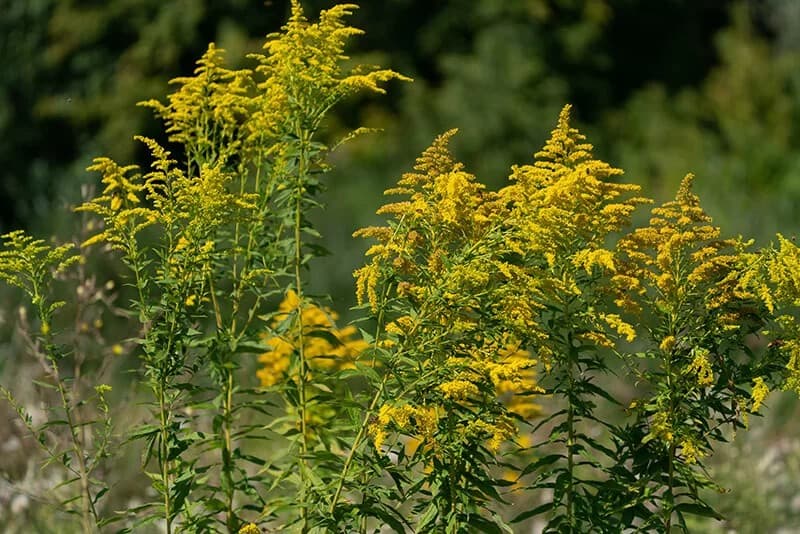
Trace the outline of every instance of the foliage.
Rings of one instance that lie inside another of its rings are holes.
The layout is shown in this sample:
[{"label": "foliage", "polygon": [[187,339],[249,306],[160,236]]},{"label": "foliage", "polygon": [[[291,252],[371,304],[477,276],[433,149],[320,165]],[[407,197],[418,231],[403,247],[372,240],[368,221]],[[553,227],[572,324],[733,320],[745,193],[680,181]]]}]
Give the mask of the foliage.
[{"label": "foliage", "polygon": [[[337,326],[335,313],[307,289],[318,257],[325,253],[310,215],[318,208],[333,150],[320,140],[331,108],[358,93],[382,93],[387,82],[409,79],[388,69],[352,66],[344,52],[349,39],[361,32],[344,23],[356,5],[337,5],[310,22],[298,2],[292,2],[291,16],[281,32],[270,35],[251,68],[226,68],[222,50],[210,44],[191,76],[176,78],[167,102],[144,101],[163,122],[169,146],[143,135],[136,138],[152,157],[149,170],[98,157],[88,169],[100,173],[104,189],[76,209],[92,219],[93,235],[84,237],[82,251],[101,248],[126,266],[132,298],[126,309],[139,362],[135,369],[147,410],[143,420],[112,445],[107,385],[88,386],[82,342],[57,329],[56,314],[81,319],[83,312],[55,300],[54,282],[74,268],[83,280],[85,256],[70,255],[71,245],[52,246],[18,231],[6,235],[0,258],[0,277],[29,296],[41,325],[30,348],[43,361],[60,404],[43,425],[36,424],[7,387],[2,390],[53,464],[59,462],[78,492],[64,498],[65,509],[79,516],[82,532],[96,532],[116,519],[127,533],[158,524],[168,532],[367,531],[388,527],[399,532],[510,532],[515,524],[542,515],[546,532],[688,531],[689,516],[720,517],[700,491],[716,486],[706,473],[707,458],[726,437],[725,428],[745,429],[772,389],[800,390],[799,247],[779,234],[776,245],[759,251],[741,239],[726,239],[701,207],[689,174],[673,199],[653,209],[648,224],[630,229],[636,208],[653,201],[641,195],[641,186],[619,181],[622,171],[596,158],[565,106],[547,142],[531,163],[512,167],[509,183],[495,191],[480,182],[449,150],[455,129],[438,136],[387,194],[403,197],[378,209],[386,224],[363,228],[355,236],[376,240],[355,275],[360,329]],[[114,490],[114,470],[95,476],[114,448],[142,447],[142,471],[153,488],[147,501],[114,514],[97,504]],[[605,385],[612,376],[636,389],[632,402]],[[510,498],[526,499],[523,510],[508,518],[501,508]],[[67,436],[67,450],[56,448],[51,428]],[[69,356],[75,363],[71,377],[59,373]]]}]

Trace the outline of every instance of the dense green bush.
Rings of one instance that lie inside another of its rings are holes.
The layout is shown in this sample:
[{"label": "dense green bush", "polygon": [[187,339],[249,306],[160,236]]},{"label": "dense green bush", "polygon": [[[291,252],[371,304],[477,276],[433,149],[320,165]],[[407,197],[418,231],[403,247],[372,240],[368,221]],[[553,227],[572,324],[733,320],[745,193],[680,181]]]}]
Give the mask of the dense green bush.
[{"label": "dense green bush", "polygon": [[[169,147],[145,136],[137,138],[152,156],[149,171],[97,157],[90,169],[101,174],[103,190],[76,208],[85,217],[80,252],[14,232],[4,235],[0,277],[28,295],[37,323],[22,322],[21,335],[47,375],[38,385],[49,407],[35,418],[6,385],[2,392],[45,454],[47,467],[59,474],[52,493],[85,533],[118,527],[137,532],[151,524],[170,532],[258,532],[260,528],[306,532],[368,532],[382,527],[417,532],[513,531],[512,525],[540,517],[547,532],[672,532],[694,516],[719,517],[700,491],[717,487],[706,471],[708,458],[730,429],[743,429],[773,388],[800,392],[800,329],[795,318],[800,295],[800,248],[779,234],[774,247],[757,250],[741,238],[727,239],[701,207],[690,174],[684,178],[674,199],[652,209],[648,223],[631,229],[634,211],[651,202],[637,185],[620,181],[621,170],[597,159],[564,106],[547,143],[530,164],[513,166],[508,184],[495,191],[478,181],[448,150],[456,130],[441,134],[387,193],[403,197],[378,210],[387,222],[355,233],[378,242],[367,251],[367,263],[355,271],[358,325],[340,328],[324,297],[308,291],[318,257],[325,253],[310,215],[318,206],[334,151],[319,140],[328,113],[339,101],[361,92],[382,92],[385,82],[409,79],[391,70],[351,65],[343,50],[356,31],[342,21],[356,6],[337,5],[310,23],[295,1],[290,21],[251,58],[254,68],[227,69],[220,49],[210,45],[191,76],[178,78],[166,102],[144,101],[164,123]],[[124,450],[138,447],[151,489],[139,504],[114,505]],[[113,284],[99,287],[87,270],[94,248],[124,265],[130,302],[114,305]],[[128,349],[138,357],[131,396],[114,396],[106,377]],[[127,320],[129,338],[109,343],[99,333],[108,310]],[[118,403],[147,398],[140,425],[113,418]],[[608,385],[615,380],[627,386],[628,398]],[[58,300],[65,286],[79,298]],[[341,143],[368,131],[358,128]]]}]

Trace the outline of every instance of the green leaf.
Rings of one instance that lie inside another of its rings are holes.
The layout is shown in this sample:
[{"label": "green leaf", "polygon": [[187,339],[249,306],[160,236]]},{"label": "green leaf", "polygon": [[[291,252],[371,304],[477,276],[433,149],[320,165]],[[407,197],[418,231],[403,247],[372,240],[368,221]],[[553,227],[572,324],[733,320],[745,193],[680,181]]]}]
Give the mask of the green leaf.
[{"label": "green leaf", "polygon": [[518,523],[530,518],[541,514],[547,512],[553,508],[554,503],[550,501],[530,510],[524,512],[518,515],[511,520],[510,523]]},{"label": "green leaf", "polygon": [[314,337],[322,339],[326,341],[334,347],[337,347],[342,345],[341,341],[329,330],[325,329],[318,329],[310,331],[305,334],[310,337]]},{"label": "green leaf", "polygon": [[437,506],[432,502],[427,508],[420,518],[416,530],[421,531],[434,523],[438,515],[438,510]]},{"label": "green leaf", "polygon": [[687,503],[683,502],[675,506],[674,510],[679,513],[685,513],[712,518],[719,520],[724,520],[725,518],[706,504],[698,502],[692,503]]}]

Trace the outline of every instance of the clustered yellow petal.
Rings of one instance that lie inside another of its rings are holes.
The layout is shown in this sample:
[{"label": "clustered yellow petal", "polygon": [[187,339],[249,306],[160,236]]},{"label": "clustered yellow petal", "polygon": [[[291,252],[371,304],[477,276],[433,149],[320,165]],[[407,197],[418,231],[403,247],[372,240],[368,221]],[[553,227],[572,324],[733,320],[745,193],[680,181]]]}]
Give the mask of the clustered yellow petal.
[{"label": "clustered yellow petal", "polygon": [[616,314],[601,314],[601,318],[618,334],[626,339],[629,343],[634,341],[636,337],[636,332],[633,326],[622,320],[620,316]]},{"label": "clustered yellow petal", "polygon": [[472,382],[465,380],[458,379],[446,382],[439,385],[439,388],[447,399],[455,401],[465,400],[478,394],[478,387]]},{"label": "clustered yellow petal", "polygon": [[439,416],[435,407],[427,406],[413,406],[408,404],[394,405],[384,404],[380,408],[375,421],[370,424],[369,431],[372,437],[374,446],[377,450],[381,450],[390,431],[394,430],[399,431],[414,437],[423,443],[432,443],[438,426]]},{"label": "clustered yellow petal", "polygon": [[697,463],[698,460],[706,456],[705,451],[700,448],[693,439],[685,438],[680,443],[681,450],[684,460],[687,465],[691,465]]},{"label": "clustered yellow petal", "polygon": [[252,523],[248,523],[239,529],[238,534],[260,534],[261,531],[256,524]]},{"label": "clustered yellow petal", "polygon": [[693,359],[686,369],[686,373],[695,375],[697,380],[697,384],[702,387],[711,386],[714,382],[714,374],[711,363],[708,359],[710,352],[706,349],[702,348],[698,348],[693,351],[694,355]]},{"label": "clustered yellow petal", "polygon": [[676,344],[676,340],[675,336],[669,335],[664,338],[659,345],[660,350],[666,353],[668,353],[674,348]]},{"label": "clustered yellow petal", "polygon": [[3,248],[0,252],[0,279],[25,291],[33,299],[34,304],[38,304],[46,285],[51,279],[79,261],[79,256],[72,254],[74,248],[71,243],[55,246],[47,244],[42,239],[35,239],[19,229],[1,236]]},{"label": "clustered yellow petal", "polygon": [[800,247],[782,235],[778,233],[778,250],[770,257],[767,268],[771,284],[774,288],[772,299],[794,307],[800,306]]},{"label": "clustered yellow petal", "polygon": [[494,453],[498,452],[502,444],[507,440],[512,438],[516,435],[517,431],[516,427],[511,419],[507,418],[502,418],[492,423],[479,419],[473,420],[462,428],[462,434],[466,440],[483,439],[488,438],[486,444],[489,449]]},{"label": "clustered yellow petal", "polygon": [[768,395],[769,393],[769,388],[766,384],[763,377],[756,377],[753,381],[753,385],[751,393],[752,404],[751,411],[752,413],[756,413],[759,409]]},{"label": "clustered yellow petal", "polygon": [[674,437],[673,427],[668,413],[664,411],[658,411],[652,415],[650,422],[650,434],[669,444],[673,443]]},{"label": "clustered yellow petal", "polygon": [[[306,302],[302,307],[302,314],[304,353],[312,369],[350,368],[358,356],[367,346],[366,342],[357,335],[357,330],[353,325],[338,329],[334,322],[339,318],[335,312]],[[263,365],[256,373],[263,387],[268,387],[283,381],[291,365],[292,356],[298,349],[299,342],[297,329],[291,329],[288,333],[281,336],[264,334],[264,343],[272,349],[260,355],[258,361]],[[301,304],[296,292],[289,290],[286,294],[272,323],[273,328],[277,328],[279,324],[285,321],[300,308]],[[330,336],[324,335],[320,332],[328,332]]]},{"label": "clustered yellow petal", "polygon": [[[548,349],[549,337],[542,319],[549,306],[566,306],[577,297],[582,299],[587,276],[592,281],[618,275],[616,251],[607,248],[607,237],[629,223],[632,210],[649,200],[637,197],[639,186],[617,182],[621,171],[591,157],[592,148],[570,123],[570,106],[566,106],[548,142],[532,164],[513,168],[510,185],[497,192],[490,192],[453,157],[448,146],[456,131],[451,130],[436,138],[417,160],[413,172],[407,173],[385,194],[405,197],[380,208],[377,212],[390,218],[386,226],[362,228],[353,235],[378,241],[366,251],[370,262],[354,272],[358,303],[368,302],[377,316],[382,302],[401,302],[414,311],[414,330],[401,323],[402,317],[387,321],[384,332],[392,344],[379,342],[380,347],[403,352],[410,342],[424,348],[431,339],[437,348],[412,353],[424,368],[436,368],[439,377],[434,386],[440,401],[474,411],[461,422],[466,433],[487,434],[493,450],[513,432],[494,416],[476,423],[480,406],[495,405],[524,418],[536,417],[542,411],[532,398],[541,393],[533,367],[538,363],[521,346],[528,345],[540,354],[546,371],[562,351]],[[585,318],[587,326],[578,336],[585,342],[613,348],[607,330],[632,342],[637,335],[634,326],[616,314],[595,314]],[[602,300],[604,295],[592,292],[587,298]],[[626,287],[635,287],[639,280],[631,278]],[[384,436],[376,429],[374,435],[382,442]]]},{"label": "clustered yellow petal", "polygon": [[385,69],[375,70],[362,66],[349,69],[343,68],[348,57],[344,53],[347,41],[363,32],[342,22],[358,7],[353,4],[341,4],[320,12],[319,21],[312,23],[307,19],[299,2],[293,0],[291,17],[281,32],[270,35],[264,46],[266,53],[251,55],[259,64],[255,70],[264,79],[257,84],[261,96],[251,116],[250,132],[253,137],[264,135],[276,137],[294,130],[293,121],[306,122],[314,129],[322,118],[325,110],[344,97],[362,91],[383,93],[382,84],[393,79],[410,80],[393,71]]},{"label": "clustered yellow petal", "polygon": [[558,123],[542,151],[536,154],[537,161],[533,164],[514,167],[510,178],[514,183],[500,191],[501,200],[512,205],[509,215],[520,230],[510,235],[510,246],[528,254],[548,255],[553,260],[570,261],[591,273],[592,266],[597,265],[612,272],[616,269],[612,253],[603,249],[604,238],[612,232],[620,230],[630,222],[630,215],[637,205],[650,201],[633,195],[622,200],[621,196],[639,193],[641,187],[633,184],[623,184],[613,181],[622,171],[592,157],[592,145],[585,142],[585,137],[570,125],[570,106],[565,106],[560,115]]},{"label": "clustered yellow petal", "polygon": [[[683,180],[675,199],[653,209],[649,225],[635,230],[621,239],[616,247],[619,255],[618,272],[623,276],[616,285],[619,291],[618,302],[624,307],[632,296],[643,296],[648,285],[658,291],[658,304],[667,313],[678,313],[676,306],[690,302],[683,296],[690,295],[704,300],[696,304],[706,309],[720,309],[744,297],[739,280],[743,271],[744,248],[749,244],[737,240],[720,238],[720,230],[710,224],[711,219],[700,206],[699,198],[692,191],[694,176],[689,174]],[[639,280],[637,284],[630,284],[631,280]]]}]

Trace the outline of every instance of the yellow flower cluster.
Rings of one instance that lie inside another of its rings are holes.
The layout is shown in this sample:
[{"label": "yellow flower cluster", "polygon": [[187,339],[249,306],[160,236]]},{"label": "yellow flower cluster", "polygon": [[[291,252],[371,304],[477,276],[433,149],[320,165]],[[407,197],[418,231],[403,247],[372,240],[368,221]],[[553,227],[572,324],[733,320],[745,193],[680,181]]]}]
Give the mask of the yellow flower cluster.
[{"label": "yellow flower cluster", "polygon": [[390,431],[395,430],[408,434],[423,443],[432,443],[438,426],[439,416],[436,408],[428,406],[413,406],[407,404],[399,406],[383,405],[380,409],[375,421],[369,426],[369,431],[376,449],[381,450]]},{"label": "yellow flower cluster", "polygon": [[[366,342],[356,336],[358,330],[352,326],[337,328],[334,322],[339,318],[335,312],[310,304],[305,304],[301,312],[302,316],[304,351],[311,367],[318,369],[345,368],[352,365],[354,361],[367,346]],[[273,349],[260,355],[259,362],[263,365],[256,373],[263,387],[272,386],[285,379],[291,365],[292,357],[298,348],[299,340],[297,336],[297,329],[290,329],[288,336],[265,336],[265,343]],[[288,291],[279,308],[280,313],[273,319],[273,328],[286,320],[300,308],[300,301],[295,291]]]},{"label": "yellow flower cluster", "polygon": [[[794,391],[800,394],[800,340],[796,337],[785,342],[784,350],[790,355],[786,366],[787,376],[784,387],[785,389]],[[793,328],[792,330],[797,336],[797,327],[796,322],[792,323]]]},{"label": "yellow flower cluster", "polygon": [[479,391],[477,386],[469,380],[457,379],[440,384],[439,388],[447,399],[455,401],[463,401],[477,395]]},{"label": "yellow flower cluster", "polygon": [[[621,306],[630,309],[631,296],[643,296],[647,285],[658,290],[657,306],[667,313],[678,313],[677,305],[688,302],[685,296],[704,299],[697,305],[713,311],[742,298],[738,281],[743,250],[747,244],[738,240],[720,239],[720,229],[710,225],[711,219],[700,206],[699,199],[692,191],[693,175],[689,174],[683,180],[675,199],[653,209],[649,225],[635,230],[620,240],[617,247],[621,260],[618,265],[622,277],[613,279],[620,293],[617,303]],[[734,322],[735,318],[722,316],[721,321]],[[637,284],[631,284],[631,280],[639,280]]]},{"label": "yellow flower cluster", "polygon": [[[358,91],[382,92],[381,84],[392,79],[407,79],[392,71],[346,66],[345,43],[361,32],[342,23],[356,6],[344,4],[322,12],[318,23],[309,23],[297,1],[292,2],[292,16],[282,31],[269,37],[263,54],[254,54],[256,69],[231,70],[224,67],[223,51],[212,43],[199,60],[194,75],[171,80],[177,87],[164,104],[153,100],[140,103],[150,108],[165,122],[170,141],[181,144],[187,160],[184,166],[170,158],[170,153],[152,139],[138,138],[152,152],[152,169],[143,175],[135,166],[121,166],[106,158],[97,158],[89,169],[101,173],[105,187],[101,195],[77,208],[101,216],[104,228],[85,242],[84,246],[102,242],[146,263],[136,237],[147,226],[158,225],[163,237],[156,254],[167,263],[157,275],[177,281],[176,296],[190,308],[203,301],[210,258],[203,247],[211,240],[225,239],[223,228],[244,222],[257,224],[252,216],[268,206],[275,191],[285,188],[291,174],[292,146],[286,141],[288,134],[308,144],[326,112],[337,100]],[[267,268],[252,268],[242,282],[255,283],[268,273]]]},{"label": "yellow flower cluster", "polygon": [[[520,349],[519,343],[507,343],[502,344],[486,341],[480,347],[472,348],[466,356],[450,358],[447,362],[447,367],[456,374],[454,379],[443,383],[438,387],[448,399],[455,401],[465,401],[478,395],[481,390],[495,400],[502,401],[509,411],[527,419],[531,419],[541,414],[541,406],[532,401],[531,397],[545,392],[537,383],[535,368],[536,362],[527,351]],[[473,398],[473,404],[478,400]]]},{"label": "yellow flower cluster", "polygon": [[259,64],[256,70],[264,80],[257,84],[260,94],[250,127],[252,137],[266,136],[275,138],[285,133],[294,132],[297,123],[305,123],[314,131],[327,110],[341,98],[360,91],[383,92],[381,84],[393,79],[410,80],[388,69],[373,70],[366,67],[345,70],[342,63],[349,58],[343,52],[349,39],[363,32],[346,25],[342,21],[358,7],[352,4],[343,4],[321,11],[319,21],[314,24],[308,21],[298,0],[292,0],[292,11],[290,19],[280,32],[270,36],[264,46],[267,53],[251,55]]},{"label": "yellow flower cluster", "polygon": [[516,345],[507,345],[500,353],[500,363],[488,363],[486,367],[498,398],[503,399],[508,410],[528,421],[542,415],[542,406],[532,400],[535,395],[543,394],[544,390],[538,385],[534,366],[536,362],[527,351],[521,350]]},{"label": "yellow flower cluster", "polygon": [[248,70],[229,70],[224,67],[223,51],[210,42],[207,50],[199,60],[193,76],[174,78],[170,83],[180,87],[169,96],[167,105],[155,100],[140,102],[141,106],[152,108],[165,123],[170,141],[182,144],[192,165],[189,170],[190,174],[199,170],[201,166],[227,162],[241,147],[242,138],[246,132],[243,126],[250,114],[251,106],[249,94],[253,88],[252,72]]},{"label": "yellow flower cluster", "polygon": [[[160,224],[173,239],[168,240],[164,254],[169,271],[161,274],[176,280],[191,294],[191,288],[204,282],[214,246],[213,236],[217,229],[235,219],[237,215],[251,212],[255,207],[253,195],[233,195],[226,190],[231,177],[220,166],[212,167],[203,166],[196,177],[189,177],[170,157],[170,153],[150,138],[137,137],[151,150],[154,160],[152,171],[144,176],[135,171],[135,166],[121,167],[107,158],[97,158],[89,170],[100,172],[106,187],[100,196],[81,205],[75,210],[95,213],[103,218],[105,227],[103,231],[85,241],[83,247],[105,241],[113,248],[121,250],[132,257],[137,255],[136,234],[150,225]],[[141,207],[142,200],[153,207]]]},{"label": "yellow flower cluster", "polygon": [[665,442],[671,444],[674,439],[674,430],[668,413],[664,411],[658,411],[652,415],[650,422],[650,435],[660,439]]},{"label": "yellow flower cluster", "polygon": [[650,200],[639,197],[630,197],[621,201],[621,196],[640,192],[639,185],[615,183],[612,179],[623,172],[591,157],[592,145],[585,142],[585,137],[570,125],[570,106],[565,106],[559,117],[558,123],[542,151],[537,152],[535,164],[514,167],[510,178],[514,183],[499,192],[501,202],[511,206],[509,214],[511,224],[516,230],[509,237],[509,246],[520,254],[544,256],[551,265],[556,261],[569,261],[589,271],[595,264],[612,272],[616,269],[612,253],[602,250],[605,237],[629,224],[630,215],[637,206]]},{"label": "yellow flower cluster", "polygon": [[[570,106],[566,106],[544,150],[537,154],[534,164],[513,168],[512,184],[496,193],[487,191],[450,153],[448,144],[457,131],[451,130],[436,138],[417,160],[413,172],[407,173],[385,194],[405,196],[403,200],[386,204],[377,213],[390,216],[388,226],[363,228],[353,235],[378,240],[367,252],[370,262],[354,272],[359,303],[367,302],[377,312],[381,295],[400,299],[425,317],[414,334],[443,344],[419,358],[438,362],[439,382],[434,385],[442,402],[455,404],[475,413],[478,408],[503,403],[506,410],[527,419],[540,415],[540,408],[531,398],[542,391],[533,372],[536,361],[518,343],[492,340],[519,340],[552,358],[543,362],[547,370],[560,351],[547,349],[549,335],[541,319],[550,304],[563,305],[582,295],[585,277],[617,274],[615,252],[606,248],[607,235],[629,223],[631,211],[648,200],[634,196],[640,186],[614,182],[620,171],[592,158],[592,148],[570,123]],[[637,332],[617,314],[596,314],[586,319],[590,327],[581,339],[605,346],[614,346],[605,331],[633,342]],[[493,420],[477,421],[466,416],[459,422],[466,431],[472,424],[499,425],[491,434],[496,441],[511,435],[508,426]],[[407,336],[410,330],[395,322],[385,326],[389,336]],[[442,352],[452,354],[443,365],[439,356]]]},{"label": "yellow flower cluster", "polygon": [[[794,242],[787,239],[782,235],[778,233],[778,250],[770,257],[767,268],[770,281],[774,287],[772,299],[785,305],[796,307],[800,305],[800,248]],[[774,305],[770,302],[770,309],[774,309]]]},{"label": "yellow flower cluster", "polygon": [[474,244],[487,232],[491,211],[483,185],[476,182],[475,177],[463,171],[462,165],[454,160],[447,147],[449,140],[457,131],[451,130],[436,138],[418,159],[414,168],[416,172],[404,174],[395,188],[386,191],[387,195],[409,195],[409,200],[390,203],[379,209],[378,213],[392,216],[395,224],[385,227],[368,227],[355,232],[354,237],[375,238],[379,243],[371,247],[366,254],[372,258],[372,262],[354,272],[359,304],[368,300],[375,311],[377,299],[376,287],[386,267],[403,275],[403,294],[424,298],[427,288],[443,287],[442,282],[447,281],[446,291],[452,300],[488,282],[487,265],[478,263],[455,265],[453,270],[445,269],[445,261],[451,253],[463,247]]},{"label": "yellow flower cluster", "polygon": [[473,420],[463,427],[461,432],[465,439],[469,441],[477,439],[484,439],[488,437],[486,445],[492,452],[497,453],[504,442],[514,437],[517,433],[516,427],[512,420],[506,417],[503,417],[491,423],[485,421],[480,419]]},{"label": "yellow flower cluster", "polygon": [[[778,233],[777,238],[778,243],[758,255],[753,254],[748,258],[753,267],[745,272],[740,282],[743,291],[748,291],[757,296],[770,313],[774,315],[774,327],[768,332],[775,340],[771,346],[786,357],[784,389],[795,391],[800,394],[800,323],[797,318],[797,309],[800,304],[800,248],[796,244],[794,238],[788,239]],[[766,385],[759,384],[758,394],[766,393]],[[753,397],[754,405],[760,405]]]},{"label": "yellow flower cluster", "polygon": [[676,340],[675,336],[669,335],[663,339],[659,345],[660,350],[666,353],[668,353],[674,348],[676,344]]},{"label": "yellow flower cluster", "polygon": [[693,351],[694,355],[692,362],[687,367],[685,372],[696,376],[697,384],[702,387],[711,386],[714,382],[714,372],[711,363],[708,359],[709,351],[703,348],[697,348]]},{"label": "yellow flower cluster", "polygon": [[[23,290],[32,298],[35,305],[39,305],[44,295],[46,285],[51,278],[63,272],[70,266],[79,261],[80,257],[71,253],[73,248],[73,244],[66,244],[55,247],[47,244],[42,239],[35,239],[20,230],[16,230],[1,236],[3,247],[0,251],[0,279]],[[47,326],[42,324],[43,329]]]},{"label": "yellow flower cluster", "polygon": [[706,456],[706,452],[702,448],[698,447],[694,440],[688,438],[681,440],[680,445],[684,460],[687,465],[691,465],[697,463],[698,459],[701,459]]},{"label": "yellow flower cluster", "polygon": [[121,166],[109,158],[95,158],[94,163],[86,170],[99,172],[102,176],[102,183],[106,186],[100,196],[80,206],[75,210],[95,213],[103,218],[105,229],[84,242],[81,246],[89,246],[96,243],[107,242],[112,248],[128,252],[131,238],[144,228],[157,222],[157,213],[140,205],[140,197],[144,195],[145,187],[141,174],[137,172],[138,166]]},{"label": "yellow flower cluster", "polygon": [[256,524],[252,523],[248,523],[239,529],[238,534],[260,534],[261,531]]},{"label": "yellow flower cluster", "polygon": [[751,394],[752,403],[751,412],[756,413],[759,409],[768,395],[769,393],[769,388],[762,377],[756,377],[753,382]]},{"label": "yellow flower cluster", "polygon": [[623,321],[619,315],[615,314],[600,314],[601,318],[606,322],[611,329],[615,331],[621,336],[625,337],[626,341],[630,343],[634,341],[636,337],[636,332],[633,326]]}]

